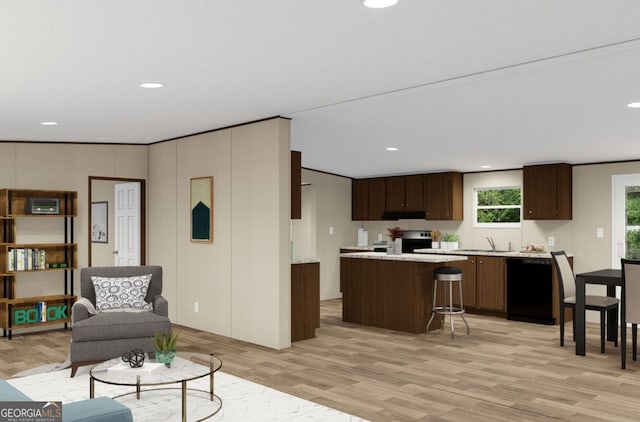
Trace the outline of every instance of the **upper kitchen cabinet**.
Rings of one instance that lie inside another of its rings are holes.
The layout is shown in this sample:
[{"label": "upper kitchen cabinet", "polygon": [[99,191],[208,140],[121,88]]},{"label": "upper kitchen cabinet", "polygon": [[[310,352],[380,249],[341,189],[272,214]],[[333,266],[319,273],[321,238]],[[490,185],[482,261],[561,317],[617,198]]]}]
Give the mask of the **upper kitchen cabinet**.
[{"label": "upper kitchen cabinet", "polygon": [[572,165],[562,163],[558,164],[523,166],[523,220],[572,220]]},{"label": "upper kitchen cabinet", "polygon": [[382,216],[385,212],[386,198],[386,187],[385,178],[373,178],[368,180],[368,211],[370,220],[382,220]]},{"label": "upper kitchen cabinet", "polygon": [[291,214],[290,219],[301,219],[301,182],[302,184],[301,175],[301,151],[291,151]]},{"label": "upper kitchen cabinet", "polygon": [[424,175],[424,192],[425,218],[428,220],[463,220],[463,178],[462,173],[454,172],[446,172],[444,173],[434,173]]},{"label": "upper kitchen cabinet", "polygon": [[385,178],[372,178],[370,179],[352,179],[352,220],[382,220],[382,215],[385,211],[386,193],[386,183]]},{"label": "upper kitchen cabinet", "polygon": [[352,179],[352,220],[369,220],[368,205],[368,179]]},{"label": "upper kitchen cabinet", "polygon": [[395,176],[386,178],[386,212],[415,211],[420,211],[424,210],[424,179],[422,175],[413,175],[409,176]]}]

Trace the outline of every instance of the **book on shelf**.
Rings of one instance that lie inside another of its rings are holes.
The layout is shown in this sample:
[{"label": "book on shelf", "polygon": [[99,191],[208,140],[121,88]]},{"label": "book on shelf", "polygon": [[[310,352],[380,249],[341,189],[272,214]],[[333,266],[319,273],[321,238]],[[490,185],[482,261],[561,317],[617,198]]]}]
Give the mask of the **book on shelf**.
[{"label": "book on shelf", "polygon": [[16,260],[16,270],[19,271],[24,271],[25,267],[24,258],[24,249],[16,249],[16,255],[17,253]]},{"label": "book on shelf", "polygon": [[42,249],[32,248],[16,248],[14,249],[9,249],[7,256],[7,270],[11,272],[16,271],[38,270],[46,268],[46,251]]}]

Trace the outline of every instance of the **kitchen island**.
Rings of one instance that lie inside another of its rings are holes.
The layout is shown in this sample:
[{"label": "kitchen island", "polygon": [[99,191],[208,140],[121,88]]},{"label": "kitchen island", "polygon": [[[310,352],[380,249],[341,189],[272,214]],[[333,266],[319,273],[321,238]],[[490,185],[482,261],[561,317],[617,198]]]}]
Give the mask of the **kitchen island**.
[{"label": "kitchen island", "polygon": [[[430,314],[433,297],[433,270],[438,267],[450,265],[467,260],[466,256],[452,255],[408,254],[394,255],[378,252],[340,253],[340,280],[343,296],[343,321],[418,334],[425,332],[426,323]],[[440,324],[432,324],[430,328],[439,328]]]}]

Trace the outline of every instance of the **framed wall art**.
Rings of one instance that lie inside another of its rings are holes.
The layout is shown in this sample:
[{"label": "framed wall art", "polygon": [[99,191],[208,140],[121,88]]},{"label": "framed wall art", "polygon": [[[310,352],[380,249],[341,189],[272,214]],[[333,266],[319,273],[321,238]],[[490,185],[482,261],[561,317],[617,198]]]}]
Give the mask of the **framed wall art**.
[{"label": "framed wall art", "polygon": [[91,241],[94,243],[108,243],[108,201],[91,202]]},{"label": "framed wall art", "polygon": [[191,221],[191,242],[213,243],[213,205],[213,176],[207,177],[191,178],[190,183],[190,199]]}]

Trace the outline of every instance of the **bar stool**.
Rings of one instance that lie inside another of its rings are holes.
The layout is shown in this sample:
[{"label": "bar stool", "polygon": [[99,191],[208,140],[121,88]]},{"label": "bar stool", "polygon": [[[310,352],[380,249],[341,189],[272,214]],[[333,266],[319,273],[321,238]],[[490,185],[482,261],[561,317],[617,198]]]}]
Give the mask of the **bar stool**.
[{"label": "bar stool", "polygon": [[[465,311],[464,308],[462,294],[462,270],[457,267],[439,267],[434,270],[434,283],[433,300],[431,316],[426,326],[427,331],[436,314],[449,315],[451,333],[451,337],[454,338],[454,332],[453,315],[460,315],[467,329],[467,334],[470,334],[469,326],[464,316]],[[438,306],[436,301],[438,282],[443,282],[443,301],[442,306]],[[459,295],[459,306],[453,306],[453,283],[457,283]],[[447,292],[448,294],[448,306],[447,303]]]}]

